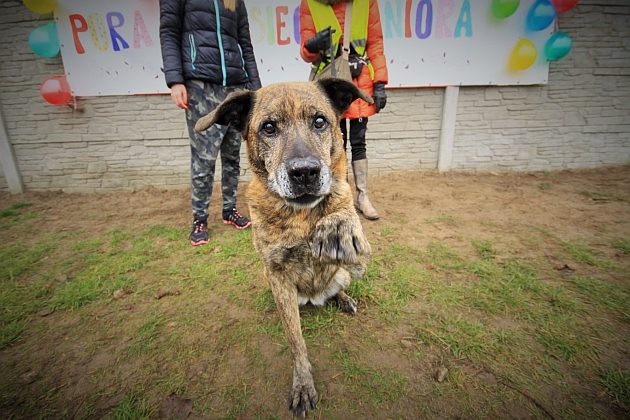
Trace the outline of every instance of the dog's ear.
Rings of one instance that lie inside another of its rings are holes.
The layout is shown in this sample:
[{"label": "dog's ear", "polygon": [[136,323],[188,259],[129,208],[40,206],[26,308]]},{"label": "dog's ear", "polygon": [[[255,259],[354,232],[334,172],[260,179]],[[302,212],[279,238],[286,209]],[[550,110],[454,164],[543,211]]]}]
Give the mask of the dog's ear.
[{"label": "dog's ear", "polygon": [[210,113],[200,118],[196,123],[194,129],[199,132],[204,131],[213,124],[226,125],[230,125],[239,131],[245,130],[254,99],[254,92],[250,91],[239,91],[232,93]]},{"label": "dog's ear", "polygon": [[343,79],[333,78],[326,78],[316,81],[325,92],[329,98],[336,112],[340,114],[344,113],[350,106],[353,101],[360,98],[370,104],[374,103],[374,99],[363,90],[356,87],[353,83]]}]

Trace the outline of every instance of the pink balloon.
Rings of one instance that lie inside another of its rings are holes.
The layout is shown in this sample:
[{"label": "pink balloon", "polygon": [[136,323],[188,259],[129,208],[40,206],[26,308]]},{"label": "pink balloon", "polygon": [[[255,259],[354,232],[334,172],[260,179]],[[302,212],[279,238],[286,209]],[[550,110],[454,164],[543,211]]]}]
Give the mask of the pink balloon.
[{"label": "pink balloon", "polygon": [[72,98],[71,89],[64,75],[55,75],[57,76],[52,76],[43,81],[40,87],[40,93],[44,100],[50,104],[59,106],[68,104]]}]

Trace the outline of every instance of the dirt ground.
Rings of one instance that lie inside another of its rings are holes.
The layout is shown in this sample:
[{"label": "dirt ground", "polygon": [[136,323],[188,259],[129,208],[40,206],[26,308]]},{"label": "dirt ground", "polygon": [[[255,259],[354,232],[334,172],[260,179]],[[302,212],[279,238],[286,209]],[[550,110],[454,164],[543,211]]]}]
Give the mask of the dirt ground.
[{"label": "dirt ground", "polygon": [[[382,219],[363,222],[374,251],[374,265],[368,282],[354,290],[360,305],[360,315],[351,319],[332,307],[303,309],[305,332],[321,401],[312,418],[629,418],[630,260],[630,166],[593,170],[526,173],[467,173],[401,172],[371,178],[370,195]],[[3,265],[9,266],[44,242],[51,246],[1,279],[15,305],[2,323],[22,323],[24,328],[1,349],[0,414],[3,418],[158,418],[289,418],[286,402],[291,376],[288,349],[271,302],[259,274],[261,267],[252,249],[250,232],[239,232],[221,225],[218,196],[213,198],[210,236],[215,242],[193,249],[186,242],[190,221],[189,192],[149,188],[134,192],[100,194],[28,193],[17,196],[0,193],[0,209],[17,209],[0,220]],[[510,290],[510,300],[496,300],[508,285],[506,274],[515,260],[531,268],[530,282]],[[87,299],[68,284],[95,279],[104,279]],[[124,282],[117,297],[105,283],[111,277]],[[241,212],[246,213],[245,184],[238,193]],[[115,271],[132,257],[137,259],[125,270]],[[156,299],[156,294],[166,290],[166,298]],[[436,379],[443,368],[445,378]]]}]

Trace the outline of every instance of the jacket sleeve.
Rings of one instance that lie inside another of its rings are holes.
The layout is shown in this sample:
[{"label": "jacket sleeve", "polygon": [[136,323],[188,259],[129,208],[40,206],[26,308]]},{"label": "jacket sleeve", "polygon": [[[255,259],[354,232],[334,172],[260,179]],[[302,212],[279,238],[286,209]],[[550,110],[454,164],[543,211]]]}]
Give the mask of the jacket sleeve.
[{"label": "jacket sleeve", "polygon": [[251,84],[251,88],[254,90],[260,89],[262,86],[260,79],[253,47],[250,34],[248,16],[244,1],[238,1],[238,7],[237,11],[238,15],[238,42],[241,48],[246,71]]},{"label": "jacket sleeve", "polygon": [[319,53],[312,53],[304,47],[305,42],[314,36],[316,32],[314,23],[307,0],[301,0],[300,7],[300,54],[304,61],[310,63],[314,62],[320,58]]},{"label": "jacket sleeve", "polygon": [[160,0],[160,39],[163,63],[163,70],[165,74],[166,83],[169,88],[174,84],[183,83],[184,79],[182,69],[181,43],[184,3],[184,0]]},{"label": "jacket sleeve", "polygon": [[388,83],[388,74],[386,58],[384,52],[384,45],[382,29],[380,15],[377,0],[370,0],[370,5],[368,25],[367,55],[371,62],[374,70],[374,83]]}]

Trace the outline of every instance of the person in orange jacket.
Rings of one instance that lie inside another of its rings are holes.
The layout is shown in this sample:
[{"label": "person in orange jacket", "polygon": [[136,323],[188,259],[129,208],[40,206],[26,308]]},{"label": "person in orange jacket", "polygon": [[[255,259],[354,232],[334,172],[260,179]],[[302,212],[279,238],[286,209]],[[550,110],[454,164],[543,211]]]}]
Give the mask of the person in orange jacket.
[{"label": "person in orange jacket", "polygon": [[[356,39],[350,39],[350,60],[354,84],[374,97],[374,104],[371,105],[361,99],[354,101],[341,120],[341,128],[345,147],[349,137],[352,154],[352,166],[356,189],[355,206],[369,220],[379,219],[378,213],[371,203],[368,196],[368,163],[366,151],[366,134],[368,118],[383,109],[386,104],[385,86],[388,82],[388,76],[378,2],[374,0],[301,0],[300,13],[301,57],[308,63],[319,63],[329,50],[331,43],[331,27],[344,28],[347,2],[352,1],[352,24],[359,25],[358,29],[351,25],[351,32]],[[344,33],[335,45],[336,56],[340,55]],[[346,120],[349,120],[350,128],[348,132]],[[360,22],[367,22],[366,27],[362,27]],[[334,17],[327,8],[330,7],[334,13]],[[335,18],[339,24],[329,21]]]}]

